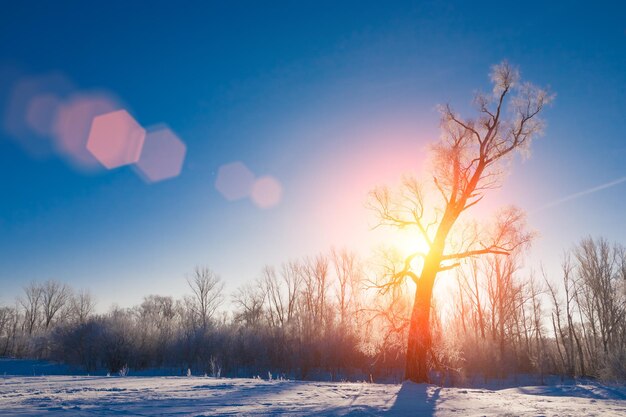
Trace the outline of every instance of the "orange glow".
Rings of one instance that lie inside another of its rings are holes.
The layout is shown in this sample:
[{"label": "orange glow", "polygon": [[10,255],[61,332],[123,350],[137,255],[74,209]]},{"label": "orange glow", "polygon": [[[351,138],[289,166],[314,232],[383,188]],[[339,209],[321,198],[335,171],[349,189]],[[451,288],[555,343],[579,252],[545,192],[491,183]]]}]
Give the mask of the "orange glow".
[{"label": "orange glow", "polygon": [[[299,183],[300,187],[307,189],[307,197],[299,202],[298,212],[302,214],[302,218],[297,220],[298,224],[310,225],[306,231],[298,230],[299,234],[306,233],[310,236],[317,236],[320,230],[325,231],[315,243],[315,247],[346,246],[365,254],[380,248],[381,244],[394,247],[395,235],[390,228],[374,228],[379,220],[367,206],[369,192],[377,186],[385,185],[394,186],[400,184],[403,176],[407,174],[419,175],[424,166],[428,150],[426,145],[428,137],[411,123],[395,119],[387,121],[379,121],[379,126],[366,125],[368,129],[358,129],[353,132],[336,132],[337,142],[348,144],[341,150],[334,152],[322,152],[311,156],[311,164],[323,165],[323,170],[311,171],[311,176]],[[409,234],[418,231],[414,229],[407,229],[407,234],[397,246],[411,249]],[[310,246],[314,247],[313,242],[309,242]]]}]

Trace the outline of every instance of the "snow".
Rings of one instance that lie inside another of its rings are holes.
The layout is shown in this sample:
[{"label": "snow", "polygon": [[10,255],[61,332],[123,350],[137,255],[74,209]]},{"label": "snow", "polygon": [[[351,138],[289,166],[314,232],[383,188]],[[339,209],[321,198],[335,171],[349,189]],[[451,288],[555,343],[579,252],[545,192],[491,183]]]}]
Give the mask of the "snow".
[{"label": "snow", "polygon": [[271,381],[255,379],[219,379],[204,377],[145,377],[67,376],[54,375],[50,376],[0,376],[0,416],[29,416],[33,415],[64,416],[127,416],[156,416],[160,415],[201,416],[227,415],[360,416],[382,415],[389,416],[446,416],[521,415],[626,416],[626,387],[605,387],[598,384],[578,385],[531,386],[498,390],[455,388],[441,388],[431,385],[407,383],[400,385],[360,383],[328,383],[296,381]]}]

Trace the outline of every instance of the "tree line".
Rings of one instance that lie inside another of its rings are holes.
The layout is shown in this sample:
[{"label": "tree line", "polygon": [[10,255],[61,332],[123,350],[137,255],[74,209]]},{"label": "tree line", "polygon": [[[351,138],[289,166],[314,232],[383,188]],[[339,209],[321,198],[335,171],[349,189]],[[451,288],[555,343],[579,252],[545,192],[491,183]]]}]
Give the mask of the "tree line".
[{"label": "tree line", "polygon": [[[412,308],[405,286],[413,285],[408,281],[388,288],[376,284],[390,262],[366,262],[347,250],[335,251],[264,268],[257,279],[242,286],[228,297],[221,278],[208,267],[197,267],[187,279],[189,294],[179,299],[160,295],[147,295],[140,304],[129,308],[113,307],[106,313],[95,313],[95,299],[88,291],[75,291],[67,285],[54,280],[26,285],[13,305],[0,307],[0,356],[54,360],[78,366],[87,372],[153,369],[167,369],[171,372],[229,376],[280,376],[303,379],[401,381]],[[519,250],[507,257],[494,255],[472,258],[442,278],[454,283],[452,294],[433,302],[431,329],[433,342],[431,380],[452,385],[472,376],[503,377],[519,372],[617,380],[626,380],[626,251],[622,245],[602,239],[585,238],[564,256],[560,276],[523,271],[524,250]],[[222,307],[230,297],[230,311]]]}]

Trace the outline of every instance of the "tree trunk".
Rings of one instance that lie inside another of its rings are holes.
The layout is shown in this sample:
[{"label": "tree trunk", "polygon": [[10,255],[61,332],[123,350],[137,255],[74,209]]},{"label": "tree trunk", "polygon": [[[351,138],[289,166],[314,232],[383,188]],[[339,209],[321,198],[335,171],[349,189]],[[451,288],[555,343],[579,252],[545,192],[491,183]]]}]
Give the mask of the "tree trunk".
[{"label": "tree trunk", "polygon": [[429,268],[425,268],[423,272],[434,271],[429,273],[423,273],[417,286],[414,303],[412,311],[409,333],[405,372],[405,380],[410,380],[417,383],[429,382],[428,374],[429,368],[429,363],[428,356],[431,352],[432,343],[430,327],[430,317],[432,293],[436,270]]},{"label": "tree trunk", "polygon": [[450,211],[445,213],[429,252],[424,261],[424,265],[420,276],[417,285],[410,323],[405,372],[405,380],[410,380],[417,383],[429,382],[428,374],[429,368],[428,356],[431,352],[432,344],[430,322],[431,305],[433,286],[438,272],[439,272],[447,236],[460,212]]}]

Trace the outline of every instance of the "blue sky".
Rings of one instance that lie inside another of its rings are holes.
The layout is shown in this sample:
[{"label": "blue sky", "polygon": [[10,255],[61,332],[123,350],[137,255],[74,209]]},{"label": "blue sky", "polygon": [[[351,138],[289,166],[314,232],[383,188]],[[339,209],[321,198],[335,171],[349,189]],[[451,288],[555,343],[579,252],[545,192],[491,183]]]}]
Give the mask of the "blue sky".
[{"label": "blue sky", "polygon": [[[364,205],[368,189],[377,184],[396,182],[403,172],[420,170],[428,144],[438,137],[436,104],[449,102],[462,112],[468,112],[474,90],[488,88],[488,67],[506,58],[520,67],[523,77],[557,92],[557,100],[545,113],[548,124],[545,135],[534,144],[531,159],[515,163],[503,189],[491,195],[492,205],[514,203],[530,211],[529,223],[540,232],[531,261],[555,266],[561,252],[583,236],[593,235],[626,242],[626,181],[541,210],[550,203],[626,176],[626,10],[616,2],[511,3],[425,2],[115,2],[63,2],[6,2],[0,17],[0,110],[4,117],[11,91],[22,80],[55,72],[70,80],[78,91],[100,91],[117,98],[143,126],[165,123],[187,144],[187,157],[179,177],[148,185],[129,167],[84,172],[52,152],[35,158],[8,131],[0,129],[0,303],[9,303],[30,280],[59,279],[77,288],[91,288],[103,309],[114,301],[127,306],[152,293],[180,295],[186,291],[184,277],[196,265],[209,265],[223,277],[229,290],[256,277],[262,266],[324,251],[332,245],[352,247],[365,254],[379,243],[375,232],[370,232]],[[277,206],[263,211],[247,200],[227,202],[213,186],[220,165],[241,160],[258,175],[271,175],[282,183],[283,197]]]}]

